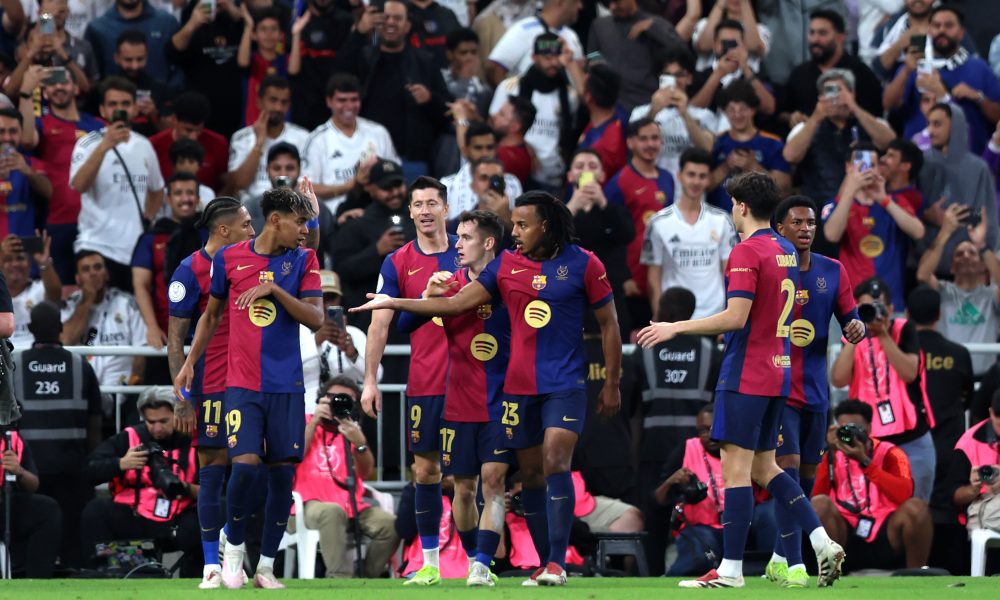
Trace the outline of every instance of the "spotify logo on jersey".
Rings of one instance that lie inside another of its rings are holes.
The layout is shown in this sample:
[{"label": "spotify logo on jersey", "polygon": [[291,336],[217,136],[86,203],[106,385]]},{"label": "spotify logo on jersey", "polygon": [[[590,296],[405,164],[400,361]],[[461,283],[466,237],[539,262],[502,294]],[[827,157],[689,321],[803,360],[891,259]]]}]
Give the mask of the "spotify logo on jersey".
[{"label": "spotify logo on jersey", "polygon": [[808,320],[802,319],[797,319],[791,323],[791,343],[798,347],[806,347],[815,339],[815,328]]},{"label": "spotify logo on jersey", "polygon": [[471,354],[478,360],[485,362],[495,357],[498,351],[498,343],[494,336],[487,333],[482,333],[475,336],[472,340],[470,347]]},{"label": "spotify logo on jersey", "polygon": [[547,303],[541,300],[534,300],[527,305],[524,311],[524,319],[527,324],[533,328],[539,329],[546,326],[549,322],[551,318],[551,309]]},{"label": "spotify logo on jersey", "polygon": [[260,298],[256,300],[249,306],[248,310],[250,321],[255,325],[262,328],[268,326],[273,323],[276,317],[276,306],[269,300]]}]

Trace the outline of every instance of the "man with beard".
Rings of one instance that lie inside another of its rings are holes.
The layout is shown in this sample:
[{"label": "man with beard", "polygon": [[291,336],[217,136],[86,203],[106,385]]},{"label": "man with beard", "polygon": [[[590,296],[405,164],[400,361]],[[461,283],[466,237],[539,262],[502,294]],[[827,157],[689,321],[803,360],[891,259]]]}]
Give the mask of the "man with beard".
[{"label": "man with beard", "polygon": [[398,162],[399,158],[389,132],[379,123],[358,116],[361,109],[360,84],[357,77],[348,73],[338,73],[331,77],[326,86],[326,103],[332,117],[310,133],[301,148],[303,159],[303,172],[313,183],[318,199],[325,200],[328,208],[334,213],[349,191],[363,184],[367,169],[375,158],[379,157]]},{"label": "man with beard", "polygon": [[132,129],[149,138],[159,132],[159,108],[167,101],[169,94],[166,82],[154,78],[147,70],[149,51],[147,37],[141,30],[126,30],[119,35],[116,44],[116,48],[113,58],[116,66],[122,76],[132,82],[142,93],[136,102],[136,114],[132,121]]},{"label": "man with beard", "polygon": [[904,137],[909,138],[927,126],[927,120],[920,109],[920,93],[932,93],[939,102],[953,101],[962,108],[969,126],[968,149],[977,155],[982,153],[993,127],[1000,118],[1000,83],[988,64],[959,45],[965,34],[963,16],[956,9],[946,5],[934,9],[931,13],[928,35],[932,37],[934,52],[933,71],[919,73],[916,53],[909,53],[890,84],[886,86],[883,97],[884,107],[890,110],[900,109],[904,118]]},{"label": "man with beard", "polygon": [[127,30],[138,30],[145,34],[148,47],[148,62],[145,69],[154,80],[166,81],[170,79],[171,69],[166,56],[166,47],[171,37],[178,28],[177,20],[167,12],[157,9],[147,0],[115,0],[114,4],[101,16],[91,21],[87,27],[84,36],[93,48],[102,76],[106,77],[115,71],[113,67],[117,41],[120,35]]},{"label": "man with beard", "polygon": [[[26,250],[21,238],[13,234],[7,235],[0,244],[0,270],[5,280],[13,302],[14,322],[14,332],[10,337],[10,341],[17,350],[30,348],[34,341],[33,333],[29,330],[30,314],[33,307],[44,301],[54,302],[57,306],[62,300],[62,285],[53,269],[49,252],[51,240],[42,233],[42,250],[32,249],[31,254]],[[33,266],[38,268],[40,279],[32,279],[31,274]]]},{"label": "man with beard", "polygon": [[[350,13],[336,6],[336,0],[307,0],[305,12],[296,20],[292,28],[292,41],[289,62],[289,74],[292,79],[292,120],[309,131],[318,126],[327,118],[328,110],[324,102],[326,84],[340,64],[341,68],[350,66],[338,59],[338,54],[353,25],[353,18]],[[299,63],[296,67],[296,55]]]},{"label": "man with beard", "polygon": [[696,73],[693,84],[690,89],[692,93],[690,100],[692,106],[715,110],[724,109],[719,97],[729,86],[738,81],[742,81],[751,86],[759,99],[760,111],[767,116],[773,114],[776,109],[776,99],[755,68],[754,64],[750,59],[745,40],[743,25],[739,21],[723,20],[715,28],[715,59],[710,68]]},{"label": "man with beard", "polygon": [[535,152],[537,162],[533,176],[543,187],[553,190],[561,190],[565,170],[562,149],[571,133],[572,117],[576,112],[579,102],[577,93],[567,76],[568,66],[575,77],[582,76],[574,60],[571,46],[564,47],[562,40],[554,33],[544,33],[535,38],[533,43],[532,66],[521,75],[503,80],[497,88],[490,109],[491,119],[507,102],[510,97],[519,96],[530,100],[537,110],[534,122],[526,134],[525,140]]},{"label": "man with beard", "polygon": [[23,237],[35,235],[37,229],[44,225],[44,205],[51,196],[53,187],[38,161],[19,151],[18,147],[21,141],[23,117],[20,112],[12,108],[2,108],[0,112],[0,182],[4,182],[0,189],[0,236],[12,233]]},{"label": "man with beard", "polygon": [[[35,154],[46,166],[46,171],[53,188],[49,201],[46,228],[52,240],[51,256],[55,269],[63,284],[73,284],[75,269],[73,242],[77,234],[77,222],[80,210],[80,194],[69,186],[69,173],[72,150],[78,138],[103,127],[101,122],[92,116],[78,110],[76,102],[79,90],[71,71],[67,71],[65,80],[47,73],[41,66],[27,70],[21,84],[20,112],[25,124],[22,140],[25,150],[35,150]],[[48,112],[39,118],[34,115],[34,90],[41,86],[42,96],[48,103]]]},{"label": "man with beard", "polygon": [[[97,62],[90,44],[86,40],[74,38],[64,30],[68,12],[67,0],[44,0],[37,12],[51,15],[55,33],[44,33],[37,24],[30,25],[25,41],[20,47],[19,66],[4,84],[9,93],[16,91],[25,68],[32,64],[47,66],[62,66],[72,72],[83,94],[87,94],[99,77]],[[37,14],[30,19],[37,22]]]},{"label": "man with beard", "polygon": [[513,76],[524,75],[534,61],[533,55],[529,53],[530,43],[543,33],[552,34],[564,40],[572,52],[572,60],[583,61],[583,47],[576,33],[570,26],[576,23],[582,6],[581,0],[546,0],[542,9],[537,15],[522,19],[512,24],[488,54],[487,77],[491,85],[499,86],[504,79]]},{"label": "man with beard", "polygon": [[[880,28],[881,37],[877,34],[873,41],[877,55],[871,62],[871,66],[876,75],[886,81],[890,80],[898,67],[903,63],[908,53],[912,51],[922,54],[925,46],[920,37],[928,34],[931,11],[934,0],[905,0],[905,9],[897,14]],[[972,53],[976,49],[970,36],[966,35],[961,44]]]},{"label": "man with beard", "polygon": [[273,186],[267,174],[267,158],[269,149],[276,143],[287,142],[299,149],[303,148],[309,134],[305,129],[284,120],[291,103],[291,90],[288,80],[273,75],[264,78],[260,84],[256,101],[259,111],[259,116],[253,125],[242,128],[233,135],[230,142],[229,169],[231,186],[245,197],[258,197]]},{"label": "man with beard", "polygon": [[860,108],[873,115],[882,115],[881,84],[869,68],[857,58],[847,53],[845,48],[846,34],[844,18],[837,12],[830,10],[818,10],[811,13],[808,35],[808,41],[811,60],[798,65],[792,71],[788,79],[785,99],[781,115],[787,115],[789,126],[793,127],[805,121],[816,106],[820,91],[817,87],[817,78],[832,69],[848,70],[854,77],[853,93]]},{"label": "man with beard", "polygon": [[[399,0],[388,0],[381,11],[374,6],[367,7],[356,26],[344,44],[342,56],[345,65],[357,75],[361,83],[362,116],[382,125],[387,129],[401,158],[405,181],[410,181],[429,172],[429,158],[433,153],[434,139],[448,126],[446,102],[451,99],[439,68],[429,54],[406,42],[411,30],[407,4]],[[373,48],[369,36],[374,30],[378,44]]]}]

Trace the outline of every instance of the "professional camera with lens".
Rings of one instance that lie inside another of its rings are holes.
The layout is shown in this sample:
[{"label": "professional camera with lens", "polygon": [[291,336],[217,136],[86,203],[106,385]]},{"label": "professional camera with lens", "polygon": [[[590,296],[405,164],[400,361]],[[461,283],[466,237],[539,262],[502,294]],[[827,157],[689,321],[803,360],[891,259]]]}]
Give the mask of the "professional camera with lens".
[{"label": "professional camera with lens", "polygon": [[187,486],[172,470],[161,446],[153,440],[143,445],[143,450],[148,452],[147,464],[149,475],[154,487],[159,490],[168,498],[177,498],[187,495]]},{"label": "professional camera with lens", "polygon": [[[333,416],[339,419],[353,419],[355,401],[350,395],[343,393],[332,394],[329,400],[330,409]],[[329,428],[336,428],[337,423],[330,419],[323,419],[323,425]]]},{"label": "professional camera with lens", "polygon": [[986,465],[978,467],[978,474],[981,482],[988,484],[990,484],[1000,476],[1000,470],[991,465]]},{"label": "professional camera with lens", "polygon": [[708,495],[708,489],[707,485],[696,477],[692,477],[685,483],[680,485],[679,493],[683,502],[691,505],[699,503],[706,499]]},{"label": "professional camera with lens", "polygon": [[521,492],[518,492],[510,496],[509,503],[509,512],[522,517],[524,516],[524,509],[523,500]]},{"label": "professional camera with lens", "polygon": [[854,423],[849,423],[837,428],[837,436],[840,441],[846,445],[852,445],[865,437],[865,432],[860,426]]},{"label": "professional camera with lens", "polygon": [[884,304],[877,300],[872,302],[858,305],[857,309],[860,320],[868,326],[875,321],[884,319],[888,313]]}]

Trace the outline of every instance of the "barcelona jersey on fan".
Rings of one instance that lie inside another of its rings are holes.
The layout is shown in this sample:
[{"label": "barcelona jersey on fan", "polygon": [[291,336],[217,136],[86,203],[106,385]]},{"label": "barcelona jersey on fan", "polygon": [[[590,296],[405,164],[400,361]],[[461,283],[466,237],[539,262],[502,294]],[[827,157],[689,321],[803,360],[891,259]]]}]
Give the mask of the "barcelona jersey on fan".
[{"label": "barcelona jersey on fan", "polygon": [[[175,271],[168,289],[169,313],[172,317],[197,320],[203,314],[208,302],[210,292],[212,259],[203,248],[182,261]],[[205,351],[195,366],[191,389],[193,394],[215,394],[225,391],[229,337],[229,313],[225,311],[214,334],[209,341]]]},{"label": "barcelona jersey on fan", "polygon": [[791,329],[791,354],[792,366],[789,405],[797,407],[805,407],[814,412],[826,412],[829,407],[827,348],[830,318],[835,315],[842,328],[858,317],[851,284],[846,269],[839,261],[812,252],[809,270],[800,272],[799,285],[795,295],[795,304]]},{"label": "barcelona jersey on fan", "polygon": [[273,296],[258,298],[246,309],[237,309],[236,301],[242,293],[269,281],[297,298],[322,297],[318,261],[312,249],[297,248],[275,255],[262,255],[254,251],[254,239],[224,247],[215,255],[212,268],[211,295],[226,300],[230,319],[230,337],[227,388],[239,388],[266,393],[304,393],[304,382],[299,337],[300,325]]},{"label": "barcelona jersey on fan", "polygon": [[586,389],[586,359],[582,341],[583,322],[587,310],[600,308],[612,300],[612,292],[604,266],[594,254],[576,245],[567,245],[555,257],[542,262],[530,260],[518,251],[505,251],[490,263],[477,280],[493,297],[507,305],[511,327],[510,361],[508,365],[504,390],[508,395],[539,395],[568,390]]},{"label": "barcelona jersey on fan", "polygon": [[799,274],[797,251],[791,243],[769,228],[760,230],[735,246],[730,256],[727,267],[727,299],[744,298],[753,302],[747,321],[742,329],[728,332],[725,337],[725,348],[717,389],[758,396],[773,397],[787,397],[790,391],[791,371],[790,340],[792,316]]},{"label": "barcelona jersey on fan", "polygon": [[[381,269],[376,292],[399,298],[420,298],[431,275],[438,271],[453,271],[460,266],[456,248],[457,236],[449,235],[448,240],[448,249],[442,253],[426,254],[421,250],[416,240],[409,242],[385,258]],[[410,339],[411,350],[407,389],[408,396],[441,396],[445,395],[448,360],[448,346],[441,319],[436,318],[412,332]]]}]

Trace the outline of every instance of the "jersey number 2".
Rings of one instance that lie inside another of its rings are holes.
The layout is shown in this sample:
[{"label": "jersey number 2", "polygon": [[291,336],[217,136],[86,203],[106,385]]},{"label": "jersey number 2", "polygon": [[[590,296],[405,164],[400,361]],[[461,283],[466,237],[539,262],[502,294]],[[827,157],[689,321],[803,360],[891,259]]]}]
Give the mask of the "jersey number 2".
[{"label": "jersey number 2", "polygon": [[784,305],[778,319],[776,331],[776,337],[783,338],[789,337],[790,333],[790,325],[786,324],[793,308],[795,296],[795,286],[792,280],[786,278],[781,281],[780,288],[780,292],[786,295]]}]

